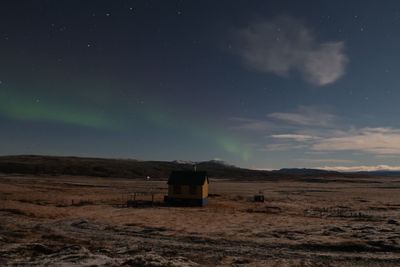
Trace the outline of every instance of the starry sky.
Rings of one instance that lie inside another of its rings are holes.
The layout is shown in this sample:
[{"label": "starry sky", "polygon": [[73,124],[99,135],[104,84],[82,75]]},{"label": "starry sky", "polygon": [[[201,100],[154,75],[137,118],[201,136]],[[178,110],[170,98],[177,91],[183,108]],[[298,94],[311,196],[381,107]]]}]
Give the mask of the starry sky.
[{"label": "starry sky", "polygon": [[44,1],[3,0],[0,6],[0,155],[27,154],[64,155],[153,160],[186,160],[197,161],[219,159],[238,166],[259,169],[274,169],[286,167],[306,167],[345,170],[399,169],[400,141],[400,53],[400,1],[289,1],[285,0],[273,1],[183,1],[74,0]]}]

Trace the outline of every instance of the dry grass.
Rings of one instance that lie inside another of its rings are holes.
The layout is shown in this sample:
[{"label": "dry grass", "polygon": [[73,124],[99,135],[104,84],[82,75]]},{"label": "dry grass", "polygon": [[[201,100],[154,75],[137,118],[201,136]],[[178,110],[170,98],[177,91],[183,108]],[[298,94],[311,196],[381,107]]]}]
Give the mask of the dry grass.
[{"label": "dry grass", "polygon": [[[362,183],[346,182],[317,183],[296,181],[272,182],[211,182],[210,193],[214,196],[209,199],[210,205],[203,208],[191,208],[158,206],[143,208],[127,208],[123,206],[134,191],[157,191],[156,200],[161,202],[166,189],[165,181],[140,181],[117,179],[74,177],[30,177],[2,176],[0,180],[0,265],[43,266],[63,265],[138,266],[147,263],[152,266],[271,266],[398,266],[400,262],[400,180],[393,178],[383,178],[378,181],[364,179]],[[249,199],[262,190],[266,198],[266,203],[254,203]]]}]

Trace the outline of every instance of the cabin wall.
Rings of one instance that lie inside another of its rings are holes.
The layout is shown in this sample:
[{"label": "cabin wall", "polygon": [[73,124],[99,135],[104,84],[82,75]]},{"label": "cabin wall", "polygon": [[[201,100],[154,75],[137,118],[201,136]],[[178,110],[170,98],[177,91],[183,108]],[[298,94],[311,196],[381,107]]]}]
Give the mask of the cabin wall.
[{"label": "cabin wall", "polygon": [[186,185],[180,185],[181,189],[181,193],[180,194],[176,194],[174,191],[174,187],[177,185],[169,185],[168,192],[168,196],[171,198],[176,198],[195,199],[199,199],[203,198],[204,194],[204,186],[195,186],[195,192],[193,195],[190,191],[190,187],[192,186]]},{"label": "cabin wall", "polygon": [[202,187],[202,193],[201,198],[204,199],[208,197],[208,184],[209,183],[205,182]]}]

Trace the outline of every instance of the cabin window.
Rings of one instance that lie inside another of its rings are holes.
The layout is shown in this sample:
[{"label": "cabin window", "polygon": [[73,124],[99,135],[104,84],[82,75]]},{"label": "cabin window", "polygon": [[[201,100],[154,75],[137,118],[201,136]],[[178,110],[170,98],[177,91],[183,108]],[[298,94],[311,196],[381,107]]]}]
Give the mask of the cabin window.
[{"label": "cabin window", "polygon": [[196,191],[197,187],[192,185],[193,186],[190,186],[189,190],[190,194],[195,195],[197,190]]},{"label": "cabin window", "polygon": [[174,185],[173,190],[174,194],[181,194],[181,186],[179,185]]}]

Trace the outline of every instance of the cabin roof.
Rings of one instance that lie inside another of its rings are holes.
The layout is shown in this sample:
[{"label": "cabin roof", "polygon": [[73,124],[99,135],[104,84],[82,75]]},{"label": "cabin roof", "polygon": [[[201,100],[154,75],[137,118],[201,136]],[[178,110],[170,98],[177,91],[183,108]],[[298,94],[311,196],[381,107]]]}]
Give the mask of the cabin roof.
[{"label": "cabin roof", "polygon": [[206,182],[209,183],[207,175],[208,174],[204,171],[172,171],[169,178],[168,183],[170,185],[202,185]]}]

